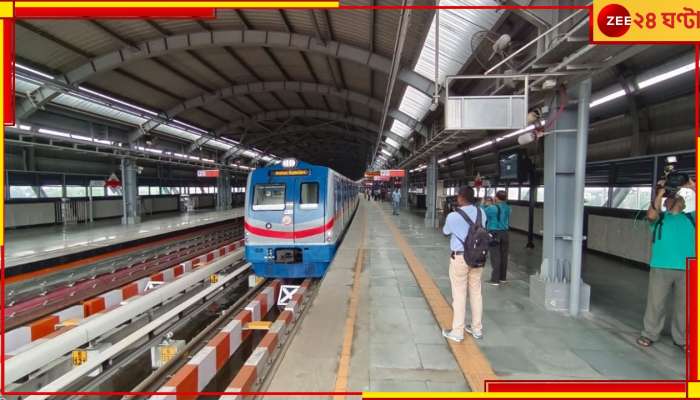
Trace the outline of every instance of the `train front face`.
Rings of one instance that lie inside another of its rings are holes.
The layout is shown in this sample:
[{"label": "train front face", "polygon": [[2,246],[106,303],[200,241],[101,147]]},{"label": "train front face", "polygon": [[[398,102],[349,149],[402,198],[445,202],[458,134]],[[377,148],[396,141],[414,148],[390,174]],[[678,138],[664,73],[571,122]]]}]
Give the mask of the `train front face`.
[{"label": "train front face", "polygon": [[264,277],[289,278],[322,277],[333,256],[335,243],[330,243],[331,236],[326,234],[331,231],[333,220],[331,211],[328,207],[328,169],[301,162],[284,160],[282,164],[256,169],[249,174],[245,202],[245,235],[246,245],[245,252],[247,261],[251,263],[256,275]]}]

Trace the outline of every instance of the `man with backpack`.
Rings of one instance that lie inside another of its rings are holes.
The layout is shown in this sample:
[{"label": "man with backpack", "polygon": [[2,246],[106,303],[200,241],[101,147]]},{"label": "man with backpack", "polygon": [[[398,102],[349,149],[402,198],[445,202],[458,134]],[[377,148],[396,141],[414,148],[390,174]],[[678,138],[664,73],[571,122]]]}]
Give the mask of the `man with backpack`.
[{"label": "man with backpack", "polygon": [[490,255],[492,270],[491,278],[488,284],[496,286],[506,282],[509,244],[509,220],[511,213],[511,209],[507,202],[507,193],[503,190],[499,190],[495,196],[492,205],[484,207],[487,218],[487,229],[493,236],[492,246],[490,249]]},{"label": "man with backpack", "polygon": [[[669,294],[673,293],[673,304],[671,330],[673,342],[684,351],[686,350],[685,332],[686,326],[685,310],[686,294],[686,272],[687,258],[695,257],[696,212],[685,213],[685,199],[677,194],[668,197],[663,201],[666,211],[662,211],[661,206],[666,190],[664,181],[660,181],[655,200],[647,210],[647,218],[650,224],[652,240],[649,281],[646,307],[641,335],[636,341],[639,346],[648,347],[658,340],[664,327],[666,313],[666,301]],[[696,192],[696,184],[691,178],[685,186]]]},{"label": "man with backpack", "polygon": [[[465,331],[476,339],[482,339],[482,311],[481,276],[486,259],[490,240],[490,236],[485,227],[486,216],[483,210],[474,205],[475,200],[473,187],[461,187],[457,199],[458,207],[447,216],[443,229],[443,233],[450,236],[450,257],[449,274],[451,283],[453,316],[452,330],[443,330],[442,334],[447,339],[458,342],[463,340]],[[471,312],[471,324],[465,327],[466,307],[467,294],[469,297]]]}]

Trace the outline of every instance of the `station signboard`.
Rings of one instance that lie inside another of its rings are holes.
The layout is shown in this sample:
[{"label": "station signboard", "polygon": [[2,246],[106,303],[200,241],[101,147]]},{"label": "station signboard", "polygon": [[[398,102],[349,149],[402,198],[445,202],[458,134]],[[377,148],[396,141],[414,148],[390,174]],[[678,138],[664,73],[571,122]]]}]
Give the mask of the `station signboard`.
[{"label": "station signboard", "polygon": [[219,171],[218,169],[215,169],[211,170],[197,170],[197,176],[200,177],[215,178],[219,176]]}]

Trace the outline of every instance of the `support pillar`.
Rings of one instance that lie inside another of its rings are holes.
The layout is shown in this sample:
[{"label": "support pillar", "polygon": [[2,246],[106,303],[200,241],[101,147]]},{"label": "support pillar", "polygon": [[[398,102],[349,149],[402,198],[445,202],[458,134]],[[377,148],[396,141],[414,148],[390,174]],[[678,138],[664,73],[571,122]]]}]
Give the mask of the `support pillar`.
[{"label": "support pillar", "polygon": [[[590,89],[590,79],[579,84],[578,89],[569,94],[569,98],[578,98],[582,99],[578,110],[569,108],[562,112],[553,129],[544,139],[544,181],[545,191],[543,209],[543,234],[542,265],[539,273],[530,277],[530,299],[550,310],[565,311],[571,312],[570,307],[576,307],[576,313],[589,310],[590,294],[590,286],[581,281],[581,249],[583,222],[583,186],[585,178],[585,161],[587,140],[581,138],[587,136]],[[557,98],[551,110],[558,110],[560,98]],[[571,295],[577,295],[578,305],[571,301]],[[574,246],[578,247],[578,256],[575,256]],[[582,159],[583,167],[577,165]],[[577,287],[572,290],[572,284]]]},{"label": "support pillar", "polygon": [[426,203],[425,226],[436,227],[437,217],[436,213],[437,203],[437,189],[438,167],[437,159],[436,155],[432,155],[427,163],[426,176]]},{"label": "support pillar", "polygon": [[410,179],[409,171],[408,169],[404,169],[404,176],[402,181],[401,190],[401,198],[400,207],[403,208],[407,209],[409,208],[408,197],[409,177]]},{"label": "support pillar", "polygon": [[121,169],[123,193],[122,195],[123,205],[122,225],[135,224],[140,223],[141,219],[140,214],[140,205],[138,193],[137,175],[137,166],[135,160],[124,158],[121,162]]},{"label": "support pillar", "polygon": [[530,165],[529,178],[529,193],[528,216],[528,228],[527,241],[526,248],[534,249],[534,215],[536,204],[536,197],[538,185],[538,176],[535,163],[529,160]]},{"label": "support pillar", "polygon": [[219,174],[217,181],[217,210],[227,210],[231,208],[232,197],[231,186],[231,177],[228,171],[221,170]]}]

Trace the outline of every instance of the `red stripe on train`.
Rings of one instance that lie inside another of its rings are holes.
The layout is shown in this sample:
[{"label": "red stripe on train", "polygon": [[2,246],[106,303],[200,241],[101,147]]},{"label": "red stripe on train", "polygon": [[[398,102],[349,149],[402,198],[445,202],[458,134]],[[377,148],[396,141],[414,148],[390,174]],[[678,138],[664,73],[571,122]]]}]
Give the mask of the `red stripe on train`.
[{"label": "red stripe on train", "polygon": [[316,235],[318,234],[322,234],[333,227],[334,223],[334,219],[330,219],[324,226],[321,226],[307,229],[293,232],[276,231],[255,227],[245,222],[244,225],[246,230],[251,233],[259,236],[286,239],[298,239]]}]

